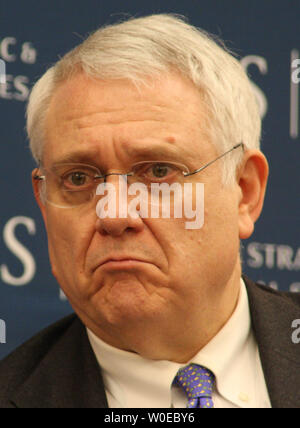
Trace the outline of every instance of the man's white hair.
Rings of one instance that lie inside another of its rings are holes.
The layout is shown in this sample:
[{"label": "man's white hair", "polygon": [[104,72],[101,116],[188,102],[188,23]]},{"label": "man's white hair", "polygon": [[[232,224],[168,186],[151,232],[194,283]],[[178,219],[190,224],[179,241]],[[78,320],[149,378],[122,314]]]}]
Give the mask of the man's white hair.
[{"label": "man's white hair", "polygon": [[[258,105],[249,78],[238,60],[220,43],[216,42],[213,37],[189,24],[181,17],[169,14],[160,14],[139,18],[133,18],[123,22],[101,28],[91,35],[81,44],[68,53],[46,72],[34,86],[29,99],[27,110],[27,128],[32,154],[37,162],[41,164],[45,137],[45,120],[52,96],[57,86],[68,79],[79,70],[94,78],[110,80],[115,79],[128,79],[137,85],[148,82],[150,77],[156,78],[172,70],[176,70],[194,83],[208,111],[210,136],[220,155],[242,141],[246,149],[260,148],[261,122]],[[236,150],[224,158],[224,183],[232,183],[235,178],[237,166],[242,158],[242,150]]]}]

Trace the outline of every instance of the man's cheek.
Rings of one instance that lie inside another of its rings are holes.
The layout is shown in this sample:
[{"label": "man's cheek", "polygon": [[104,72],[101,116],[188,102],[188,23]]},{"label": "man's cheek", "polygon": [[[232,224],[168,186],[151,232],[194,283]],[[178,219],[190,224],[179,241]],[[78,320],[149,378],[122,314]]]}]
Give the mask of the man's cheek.
[{"label": "man's cheek", "polygon": [[74,237],[74,233],[71,233],[71,228],[67,226],[64,222],[58,222],[48,221],[48,227],[47,231],[48,235],[49,254],[52,267],[55,271],[61,270],[61,267],[65,264],[69,264],[73,259],[75,247]]}]

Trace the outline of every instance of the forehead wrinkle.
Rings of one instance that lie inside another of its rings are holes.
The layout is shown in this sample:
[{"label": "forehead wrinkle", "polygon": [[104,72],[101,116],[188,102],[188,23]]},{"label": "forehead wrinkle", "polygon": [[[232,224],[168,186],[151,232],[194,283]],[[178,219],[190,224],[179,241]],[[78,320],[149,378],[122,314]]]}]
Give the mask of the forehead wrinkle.
[{"label": "forehead wrinkle", "polygon": [[[119,119],[115,119],[115,120],[111,118],[112,119],[106,119],[105,124],[100,124],[101,126],[120,125],[124,122],[129,123],[142,123],[161,122],[161,120],[159,119],[130,119],[126,118],[126,120],[122,121]],[[98,124],[93,123],[89,124],[85,123],[79,123],[75,126],[78,130],[85,129],[94,128],[100,125]]]},{"label": "forehead wrinkle", "polygon": [[177,108],[161,104],[153,104],[146,102],[142,102],[138,103],[134,102],[133,104],[121,106],[117,108],[103,106],[100,104],[96,111],[86,112],[82,116],[82,111],[79,107],[70,112],[63,112],[60,116],[65,122],[73,122],[75,128],[80,129],[91,128],[100,125],[100,126],[130,123],[147,122],[164,122],[166,118],[165,115],[166,111],[174,110],[174,118],[168,118],[169,122],[177,123],[178,119],[177,117],[179,113]]}]

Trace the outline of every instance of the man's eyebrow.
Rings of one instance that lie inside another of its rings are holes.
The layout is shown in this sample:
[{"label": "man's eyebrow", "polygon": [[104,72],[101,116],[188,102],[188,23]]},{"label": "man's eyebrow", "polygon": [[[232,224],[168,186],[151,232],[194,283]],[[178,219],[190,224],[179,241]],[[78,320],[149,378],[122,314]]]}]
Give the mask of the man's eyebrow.
[{"label": "man's eyebrow", "polygon": [[158,159],[165,160],[170,160],[175,159],[184,161],[185,157],[191,155],[190,151],[186,150],[184,147],[180,147],[157,145],[148,145],[150,146],[136,147],[127,147],[126,153],[127,153],[129,157],[133,159],[152,158],[156,160]]},{"label": "man's eyebrow", "polygon": [[85,163],[89,164],[90,163],[95,163],[95,161],[99,155],[98,153],[92,153],[77,151],[79,152],[73,152],[62,156],[55,159],[53,163],[55,166],[59,166],[60,164],[73,163],[81,163],[85,164]]}]

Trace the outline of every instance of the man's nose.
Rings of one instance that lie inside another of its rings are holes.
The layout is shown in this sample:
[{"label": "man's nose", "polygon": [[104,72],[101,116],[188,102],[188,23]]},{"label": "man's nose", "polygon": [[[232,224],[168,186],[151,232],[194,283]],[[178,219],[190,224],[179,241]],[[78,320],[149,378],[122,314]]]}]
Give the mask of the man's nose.
[{"label": "man's nose", "polygon": [[[136,211],[130,213],[129,207],[130,205],[130,200],[128,196],[127,178],[123,176],[109,176],[106,181],[105,190],[106,188],[105,205],[103,199],[98,202],[97,211],[97,215],[96,228],[98,232],[104,235],[107,234],[114,236],[121,236],[126,231],[133,230],[131,231],[140,232],[144,227],[144,223],[142,219]],[[104,213],[104,219],[99,215]],[[110,212],[109,206],[114,207]],[[114,205],[109,205],[110,203]],[[105,208],[105,213],[103,212]]]}]

